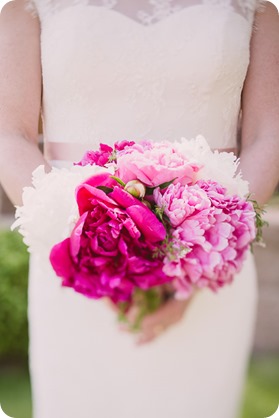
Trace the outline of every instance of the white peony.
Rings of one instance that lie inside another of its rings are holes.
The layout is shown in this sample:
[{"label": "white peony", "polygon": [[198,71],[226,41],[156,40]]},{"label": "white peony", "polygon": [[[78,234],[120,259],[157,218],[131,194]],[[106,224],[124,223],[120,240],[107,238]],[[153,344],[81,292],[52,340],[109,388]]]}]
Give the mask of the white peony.
[{"label": "white peony", "polygon": [[249,193],[248,181],[243,180],[241,172],[238,172],[239,160],[232,152],[224,152],[212,151],[204,136],[197,136],[197,137],[189,140],[182,138],[180,142],[175,142],[174,146],[177,151],[187,156],[192,161],[196,161],[204,167],[197,173],[197,179],[210,180],[216,181],[226,188],[230,194],[237,194],[241,197],[245,197]]},{"label": "white peony", "polygon": [[23,201],[23,206],[17,207],[15,215],[16,219],[11,229],[19,228],[19,232],[23,235],[23,239],[30,253],[37,253],[45,256],[48,255],[53,245],[69,236],[69,234],[78,218],[78,209],[75,197],[75,190],[77,186],[96,173],[107,171],[114,173],[113,169],[108,169],[94,165],[74,166],[70,168],[52,168],[51,172],[47,173],[45,171],[44,166],[40,166],[32,173],[32,186],[24,188],[22,197]]}]

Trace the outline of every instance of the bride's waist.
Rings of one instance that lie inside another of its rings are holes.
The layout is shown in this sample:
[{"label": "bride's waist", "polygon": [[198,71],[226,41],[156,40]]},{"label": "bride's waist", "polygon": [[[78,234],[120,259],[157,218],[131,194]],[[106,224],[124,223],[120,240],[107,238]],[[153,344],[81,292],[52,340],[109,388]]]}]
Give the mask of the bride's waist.
[{"label": "bride's waist", "polygon": [[[85,152],[96,148],[96,146],[91,143],[74,143],[68,142],[70,143],[64,142],[44,142],[44,152],[45,158],[49,161],[56,162],[58,163],[53,165],[60,165],[59,162],[66,162],[62,165],[68,165],[69,163],[78,162],[83,156]],[[237,154],[237,148],[233,147],[228,148],[214,148],[212,149],[222,152],[232,152]]]}]

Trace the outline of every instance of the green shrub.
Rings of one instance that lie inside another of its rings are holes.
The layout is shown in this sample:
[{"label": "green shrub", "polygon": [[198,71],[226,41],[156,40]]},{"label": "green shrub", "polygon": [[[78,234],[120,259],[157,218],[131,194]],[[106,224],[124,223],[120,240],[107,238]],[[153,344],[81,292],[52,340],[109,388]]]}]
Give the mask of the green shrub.
[{"label": "green shrub", "polygon": [[27,309],[27,288],[28,266],[28,253],[20,235],[16,232],[4,231],[0,231],[0,361],[9,360],[26,360],[28,347]]}]

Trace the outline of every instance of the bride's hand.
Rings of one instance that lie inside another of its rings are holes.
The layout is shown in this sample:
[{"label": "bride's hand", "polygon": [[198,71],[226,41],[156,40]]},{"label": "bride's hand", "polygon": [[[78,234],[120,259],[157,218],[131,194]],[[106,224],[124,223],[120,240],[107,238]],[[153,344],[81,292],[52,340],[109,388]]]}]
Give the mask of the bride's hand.
[{"label": "bride's hand", "polygon": [[[142,322],[140,331],[137,334],[137,344],[141,345],[152,341],[166,331],[170,327],[174,325],[180,321],[183,317],[185,312],[191,301],[193,297],[191,297],[188,299],[183,301],[174,299],[170,299],[163,304],[158,310],[153,313],[146,316],[145,317]],[[126,331],[131,332],[131,328],[129,327],[129,323],[133,323],[137,315],[137,307],[132,307],[127,314],[128,323],[120,326],[122,330]]]}]

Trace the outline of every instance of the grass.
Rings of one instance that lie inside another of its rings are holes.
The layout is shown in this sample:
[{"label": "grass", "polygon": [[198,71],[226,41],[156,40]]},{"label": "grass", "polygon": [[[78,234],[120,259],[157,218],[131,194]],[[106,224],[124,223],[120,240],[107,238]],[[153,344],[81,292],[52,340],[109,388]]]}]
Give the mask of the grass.
[{"label": "grass", "polygon": [[[244,398],[244,406],[242,418],[266,418],[273,414],[277,408],[279,401],[279,356],[270,358],[254,358],[251,363],[248,376]],[[31,418],[31,399],[29,379],[27,372],[20,368],[0,369],[0,402],[4,411],[10,416],[14,418]]]},{"label": "grass", "polygon": [[271,416],[277,409],[279,402],[279,357],[274,358],[254,358],[251,364],[245,390],[244,401],[244,407],[243,418],[263,418]]},{"label": "grass", "polygon": [[0,371],[0,401],[2,408],[5,413],[11,417],[16,418],[31,418],[31,394],[29,378],[27,371],[22,368],[2,368]]}]

